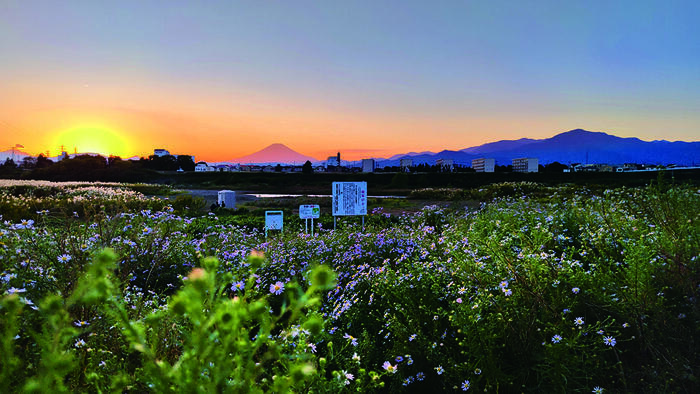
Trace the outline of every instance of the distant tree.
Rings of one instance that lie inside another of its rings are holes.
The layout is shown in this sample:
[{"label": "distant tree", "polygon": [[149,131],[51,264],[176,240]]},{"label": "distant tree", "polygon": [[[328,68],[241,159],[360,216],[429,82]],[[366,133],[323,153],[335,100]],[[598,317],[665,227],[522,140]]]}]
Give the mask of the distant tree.
[{"label": "distant tree", "polygon": [[302,173],[305,174],[313,174],[314,171],[313,170],[312,163],[308,160],[307,160],[302,167]]},{"label": "distant tree", "polygon": [[512,172],[512,165],[502,166],[504,165],[495,165],[494,170],[494,172],[501,173],[508,172]]},{"label": "distant tree", "polygon": [[42,154],[39,154],[36,161],[36,168],[45,168],[50,166],[54,164],[55,163]]},{"label": "distant tree", "polygon": [[150,155],[148,161],[147,168],[159,171],[175,171],[179,168],[177,159],[174,156],[170,155],[159,156],[155,155]]},{"label": "distant tree", "polygon": [[188,155],[178,155],[177,158],[177,163],[178,167],[184,171],[194,171],[195,169],[195,163],[192,156]]},{"label": "distant tree", "polygon": [[555,161],[544,166],[541,170],[542,172],[549,173],[562,173],[564,169],[569,168],[565,165]]},{"label": "distant tree", "polygon": [[37,159],[31,156],[23,157],[20,167],[24,169],[32,169],[36,167],[36,161]]},{"label": "distant tree", "polygon": [[8,157],[2,166],[6,168],[16,168],[17,166],[13,159],[12,159]]},{"label": "distant tree", "polygon": [[281,172],[282,170],[282,166],[278,163],[275,167],[274,171],[277,172]]},{"label": "distant tree", "polygon": [[454,168],[454,172],[469,173],[474,173],[475,171],[472,167],[461,164],[455,164]]},{"label": "distant tree", "polygon": [[413,167],[415,170],[415,172],[437,172],[437,166],[433,166],[426,163],[422,163]]},{"label": "distant tree", "polygon": [[112,166],[122,161],[121,157],[117,156],[110,155],[108,158],[108,166]]}]

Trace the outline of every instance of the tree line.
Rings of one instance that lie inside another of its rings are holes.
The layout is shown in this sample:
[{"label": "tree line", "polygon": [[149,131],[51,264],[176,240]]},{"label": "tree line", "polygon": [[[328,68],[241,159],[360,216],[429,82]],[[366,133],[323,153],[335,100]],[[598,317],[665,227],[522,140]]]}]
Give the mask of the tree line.
[{"label": "tree line", "polygon": [[36,157],[26,157],[17,162],[10,158],[0,165],[0,178],[14,178],[39,179],[60,181],[64,180],[107,181],[140,181],[156,178],[158,171],[194,171],[195,164],[192,156],[186,155],[175,156],[171,155],[161,156],[152,155],[138,160],[124,160],[117,156],[106,156],[78,155],[71,158],[67,157],[59,161],[55,162],[41,154]]}]

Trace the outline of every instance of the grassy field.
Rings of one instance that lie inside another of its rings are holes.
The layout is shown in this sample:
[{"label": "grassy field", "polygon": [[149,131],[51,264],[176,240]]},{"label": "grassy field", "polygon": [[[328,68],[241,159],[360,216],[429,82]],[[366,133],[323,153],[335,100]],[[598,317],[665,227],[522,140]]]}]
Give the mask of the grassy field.
[{"label": "grassy field", "polygon": [[[9,182],[0,186],[0,325],[0,384],[13,392],[265,392],[269,391],[328,392],[483,391],[500,392],[697,392],[700,360],[698,295],[700,283],[700,193],[696,187],[661,182],[644,187],[606,189],[505,182],[470,189],[450,188],[415,190],[410,199],[372,200],[363,229],[358,220],[346,219],[335,231],[327,214],[320,219],[315,236],[303,234],[303,224],[293,213],[300,203],[321,203],[324,212],[329,202],[305,198],[254,201],[236,209],[211,212],[202,200],[145,185]],[[264,209],[285,210],[285,230],[265,237],[261,229]],[[168,199],[146,197],[139,191],[168,195]]]}]

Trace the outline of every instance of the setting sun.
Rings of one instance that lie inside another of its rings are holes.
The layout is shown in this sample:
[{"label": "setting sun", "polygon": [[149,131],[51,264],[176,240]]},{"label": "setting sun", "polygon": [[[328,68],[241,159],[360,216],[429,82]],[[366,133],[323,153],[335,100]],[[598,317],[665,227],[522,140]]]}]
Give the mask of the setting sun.
[{"label": "setting sun", "polygon": [[130,147],[125,138],[115,131],[106,126],[98,125],[80,125],[58,132],[53,142],[53,146],[62,146],[69,154],[76,150],[81,153],[98,153],[107,156],[111,155],[120,156],[124,156],[129,153]]}]

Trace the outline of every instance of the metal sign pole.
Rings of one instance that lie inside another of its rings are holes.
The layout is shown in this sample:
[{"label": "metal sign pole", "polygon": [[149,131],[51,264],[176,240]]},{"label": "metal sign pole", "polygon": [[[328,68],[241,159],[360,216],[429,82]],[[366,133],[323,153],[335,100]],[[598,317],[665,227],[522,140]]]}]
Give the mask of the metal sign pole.
[{"label": "metal sign pole", "polygon": [[312,217],[311,219],[311,236],[315,235],[314,234],[314,222]]}]

